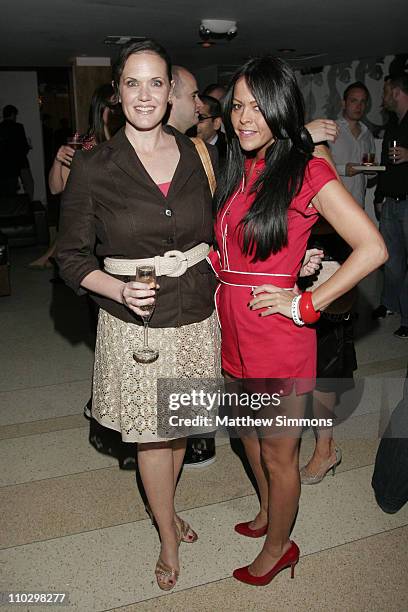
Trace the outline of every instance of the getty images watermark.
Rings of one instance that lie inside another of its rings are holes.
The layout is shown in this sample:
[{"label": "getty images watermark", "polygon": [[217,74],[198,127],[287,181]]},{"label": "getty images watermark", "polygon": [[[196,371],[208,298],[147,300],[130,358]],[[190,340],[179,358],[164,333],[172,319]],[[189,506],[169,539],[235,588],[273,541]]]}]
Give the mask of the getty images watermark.
[{"label": "getty images watermark", "polygon": [[[408,438],[408,410],[398,410],[401,402],[405,407],[408,396],[408,383],[405,377],[385,377],[372,376],[353,379],[256,379],[225,381],[221,379],[181,378],[158,379],[157,385],[157,432],[160,437],[169,439],[193,435],[212,435],[217,429],[220,435],[239,437],[256,428],[259,436],[280,435],[299,435],[299,429],[336,427],[336,434],[348,439],[377,439],[382,437]],[[316,388],[322,393],[337,393],[334,407],[326,409],[321,402],[316,413],[311,391]]]},{"label": "getty images watermark", "polygon": [[268,428],[275,427],[294,428],[315,426],[324,427],[332,427],[333,419],[313,419],[291,416],[290,406],[285,404],[285,414],[281,413],[282,394],[278,392],[269,393],[263,392],[249,392],[244,390],[234,391],[223,391],[219,388],[215,391],[209,391],[201,388],[178,392],[170,392],[167,397],[168,413],[168,423],[171,428],[194,428],[212,430],[220,428],[250,428],[259,427]]}]

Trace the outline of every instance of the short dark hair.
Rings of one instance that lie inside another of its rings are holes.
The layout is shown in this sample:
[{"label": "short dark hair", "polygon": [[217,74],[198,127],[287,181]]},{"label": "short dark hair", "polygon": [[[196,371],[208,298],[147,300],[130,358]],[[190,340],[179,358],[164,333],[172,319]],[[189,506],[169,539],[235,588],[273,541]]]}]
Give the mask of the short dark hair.
[{"label": "short dark hair", "polygon": [[200,95],[200,100],[207,106],[209,110],[209,114],[214,118],[223,116],[222,115],[222,108],[220,102],[215,98],[211,96],[207,95]]},{"label": "short dark hair", "polygon": [[401,72],[403,73],[392,75],[388,75],[385,79],[385,81],[389,81],[391,85],[392,89],[397,87],[401,89],[405,94],[408,94],[408,74],[404,72]]},{"label": "short dark hair", "polygon": [[166,65],[166,69],[169,82],[172,80],[172,72],[170,56],[164,48],[158,43],[152,39],[144,39],[146,40],[135,42],[131,42],[123,46],[112,68],[112,77],[116,91],[118,90],[120,79],[127,60],[132,55],[143,52],[151,52],[156,54],[163,59]]},{"label": "short dark hair", "polygon": [[212,92],[217,89],[223,89],[225,93],[226,89],[227,88],[223,85],[219,83],[213,83],[208,85],[207,85],[203,91],[203,95],[206,95],[211,96],[211,92]]},{"label": "short dark hair", "polygon": [[8,118],[14,115],[16,115],[18,114],[18,110],[15,106],[10,104],[11,105],[8,105],[4,106],[3,111],[3,118]]},{"label": "short dark hair", "polygon": [[343,94],[343,99],[345,102],[349,94],[352,89],[359,89],[363,90],[366,94],[368,99],[371,96],[367,87],[364,83],[360,81],[356,81],[348,86],[345,90]]}]

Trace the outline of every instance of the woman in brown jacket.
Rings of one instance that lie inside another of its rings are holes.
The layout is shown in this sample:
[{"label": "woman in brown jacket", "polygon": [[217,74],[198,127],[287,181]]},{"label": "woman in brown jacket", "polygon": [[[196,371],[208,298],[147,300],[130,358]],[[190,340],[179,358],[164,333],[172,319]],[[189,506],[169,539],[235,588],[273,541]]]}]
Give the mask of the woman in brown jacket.
[{"label": "woman in brown jacket", "polygon": [[[103,425],[121,432],[124,442],[138,442],[138,465],[151,510],[160,532],[161,550],[155,573],[159,587],[168,591],[175,585],[179,572],[178,549],[180,541],[194,542],[198,536],[174,511],[174,493],[185,450],[186,432],[174,430],[169,433],[157,407],[156,383],[158,378],[211,377],[219,375],[218,327],[213,312],[214,281],[205,257],[212,239],[211,195],[206,174],[194,144],[175,129],[162,125],[172,94],[171,66],[166,51],[151,40],[124,46],[114,69],[114,82],[126,119],[126,125],[113,138],[89,152],[76,152],[63,199],[57,259],[62,277],[79,295],[88,290],[100,307],[94,371],[92,416]],[[162,257],[169,251],[177,251],[175,274],[159,277],[160,289],[155,309],[150,321],[150,342],[160,353],[155,363],[139,364],[133,358],[134,350],[143,344],[142,307],[155,301],[155,287],[131,281],[136,265],[128,260]],[[184,267],[182,253],[197,247],[201,254]],[[100,269],[103,258],[105,270]]]}]

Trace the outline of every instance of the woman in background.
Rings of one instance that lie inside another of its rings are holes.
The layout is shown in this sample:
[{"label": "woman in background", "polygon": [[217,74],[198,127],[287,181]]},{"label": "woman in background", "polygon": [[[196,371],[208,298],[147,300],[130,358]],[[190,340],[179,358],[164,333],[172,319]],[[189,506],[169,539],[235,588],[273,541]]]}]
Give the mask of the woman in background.
[{"label": "woman in background", "polygon": [[[95,146],[109,139],[123,124],[121,113],[119,113],[116,106],[113,102],[114,92],[112,85],[107,83],[100,86],[94,91],[89,110],[89,119],[88,130],[81,140],[82,148],[86,150],[90,150]],[[68,178],[73,157],[75,153],[75,149],[68,145],[62,145],[58,150],[49,174],[49,187],[51,194],[56,195],[63,192]],[[42,256],[29,264],[30,267],[43,269],[53,267],[50,259],[54,257],[56,246],[55,240]]]}]

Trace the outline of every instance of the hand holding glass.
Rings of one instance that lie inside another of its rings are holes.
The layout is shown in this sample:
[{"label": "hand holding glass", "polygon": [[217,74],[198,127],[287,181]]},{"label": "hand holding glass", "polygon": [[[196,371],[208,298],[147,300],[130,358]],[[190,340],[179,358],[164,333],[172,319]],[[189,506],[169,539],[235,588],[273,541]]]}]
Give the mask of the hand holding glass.
[{"label": "hand holding glass", "polygon": [[363,153],[362,160],[362,164],[365,165],[374,165],[375,161],[375,152],[365,152],[367,153]]},{"label": "hand holding glass", "polygon": [[74,150],[78,150],[82,149],[83,145],[83,139],[81,135],[77,133],[76,133],[72,136],[68,137],[67,141],[67,145],[74,149]]},{"label": "hand holding glass", "polygon": [[[144,330],[144,338],[143,347],[134,351],[133,357],[137,362],[146,364],[154,362],[158,358],[159,354],[157,350],[150,348],[148,344],[148,330],[149,322],[154,310],[156,302],[151,303],[138,307],[143,313],[141,316],[143,320]],[[152,289],[156,287],[156,274],[154,265],[143,265],[141,266],[137,266],[135,280],[137,282],[144,283]]]}]

